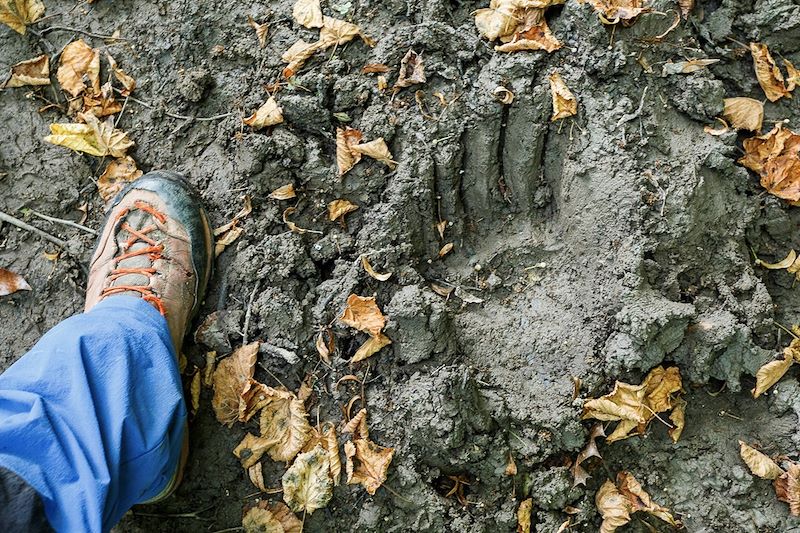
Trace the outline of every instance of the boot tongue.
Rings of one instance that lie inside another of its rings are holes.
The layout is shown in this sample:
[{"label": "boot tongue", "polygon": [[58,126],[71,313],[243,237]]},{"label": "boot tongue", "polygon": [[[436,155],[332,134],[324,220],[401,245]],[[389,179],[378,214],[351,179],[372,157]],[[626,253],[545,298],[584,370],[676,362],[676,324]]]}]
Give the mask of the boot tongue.
[{"label": "boot tongue", "polygon": [[[125,286],[140,286],[145,287],[150,285],[150,276],[135,273],[120,276],[111,283],[110,287]],[[153,267],[153,262],[148,253],[127,258],[117,262],[117,269],[148,268]],[[128,231],[121,229],[118,233],[116,238],[120,255],[150,247],[148,243],[140,240],[136,241],[131,247],[126,249],[125,245],[132,236]],[[136,210],[129,214],[125,221],[133,228],[138,231],[155,224],[151,216],[144,212]],[[161,231],[157,229],[146,233],[148,237],[158,242],[161,236]]]}]

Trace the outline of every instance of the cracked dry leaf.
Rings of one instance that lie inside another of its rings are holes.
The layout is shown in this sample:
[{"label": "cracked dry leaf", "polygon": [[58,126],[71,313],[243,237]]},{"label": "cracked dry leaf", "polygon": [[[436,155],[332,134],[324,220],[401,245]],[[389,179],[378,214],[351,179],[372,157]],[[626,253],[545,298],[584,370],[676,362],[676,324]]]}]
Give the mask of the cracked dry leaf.
[{"label": "cracked dry leaf", "polygon": [[361,264],[367,274],[374,279],[382,282],[386,281],[391,278],[392,274],[391,272],[387,273],[380,273],[376,272],[370,263],[366,255],[361,255]]},{"label": "cracked dry leaf", "polygon": [[481,36],[491,41],[497,40],[499,38],[513,35],[518,24],[518,20],[515,16],[515,7],[509,1],[493,0],[488,8],[479,9],[474,12],[476,26]]},{"label": "cracked dry leaf", "polygon": [[360,331],[367,333],[373,336],[379,335],[385,326],[386,319],[377,305],[374,297],[364,297],[351,294],[348,298],[345,308],[339,318],[341,322]]},{"label": "cracked dry leaf", "polygon": [[786,83],[787,91],[792,92],[800,83],[800,71],[794,66],[792,62],[784,58],[784,65],[787,71]]},{"label": "cracked dry leaf", "polygon": [[285,200],[292,199],[296,197],[296,193],[294,187],[291,183],[280,187],[272,191],[268,196],[273,199],[280,200]]},{"label": "cracked dry leaf", "polygon": [[756,375],[756,385],[751,391],[754,398],[757,398],[780,380],[794,363],[794,359],[791,353],[784,353],[784,360],[776,360],[768,363],[759,368]]},{"label": "cracked dry leaf", "polygon": [[750,42],[750,49],[754,63],[754,67],[757,79],[767,98],[773,103],[783,97],[791,98],[791,94],[785,85],[783,76],[765,44]]},{"label": "cracked dry leaf", "polygon": [[598,423],[593,426],[590,435],[589,441],[584,449],[578,455],[573,465],[570,469],[573,476],[573,487],[580,485],[586,485],[586,481],[591,477],[585,469],[581,466],[583,462],[593,457],[602,458],[596,444],[596,438],[606,436],[603,426]]},{"label": "cracked dry leaf", "polygon": [[404,88],[413,85],[427,82],[424,67],[424,63],[421,54],[419,54],[410,48],[401,61],[398,79],[394,86],[396,88]]},{"label": "cracked dry leaf", "polygon": [[272,505],[263,500],[246,512],[242,520],[242,528],[245,533],[302,533],[303,522],[295,516],[285,504],[279,502]]},{"label": "cracked dry leaf", "polygon": [[323,17],[319,0],[297,0],[293,7],[292,15],[295,22],[307,28],[323,28]]},{"label": "cracked dry leaf", "polygon": [[630,502],[619,491],[612,481],[606,480],[597,492],[595,498],[595,504],[598,511],[603,519],[599,533],[613,533],[618,528],[624,525],[631,521],[630,510]]},{"label": "cracked dry leaf", "polygon": [[742,143],[746,154],[737,162],[759,174],[761,184],[770,194],[791,201],[800,201],[800,136],[779,123],[771,131],[766,134],[745,139]]},{"label": "cracked dry leaf", "polygon": [[45,5],[39,0],[0,0],[0,23],[5,24],[18,33],[24,35],[26,32],[26,27],[40,19],[45,11]]},{"label": "cracked dry leaf", "polygon": [[673,441],[673,443],[677,443],[685,427],[685,410],[688,403],[682,398],[680,397],[675,400],[675,404],[670,415],[670,420],[673,424],[673,427],[668,429],[668,433]]},{"label": "cracked dry leaf", "polygon": [[762,102],[751,98],[743,97],[736,97],[723,99],[724,105],[723,118],[725,118],[732,127],[738,130],[745,129],[743,130],[757,131],[761,129],[764,115],[764,106]]},{"label": "cracked dry leaf", "polygon": [[388,468],[394,455],[394,449],[378,445],[367,439],[359,439],[345,443],[346,468],[347,476],[347,484],[362,484],[370,495],[374,495],[378,488],[386,481]]},{"label": "cracked dry leaf", "polygon": [[32,290],[32,289],[25,279],[20,275],[4,268],[0,268],[0,296],[5,296],[21,290]]},{"label": "cracked dry leaf", "polygon": [[751,447],[739,439],[740,451],[740,456],[753,474],[763,479],[774,480],[782,476],[785,472],[772,459],[761,452]]},{"label": "cracked dry leaf", "polygon": [[267,395],[261,410],[260,427],[261,435],[267,435],[277,440],[274,445],[269,448],[268,452],[271,458],[276,461],[291,461],[303,447],[310,436],[311,430],[303,402],[291,392],[278,391],[262,385],[263,389],[271,389],[271,395]]},{"label": "cracked dry leaf", "polygon": [[218,421],[230,427],[239,419],[241,396],[253,375],[258,353],[259,343],[254,342],[239,348],[232,354],[221,361],[214,372],[213,381],[214,395],[212,401],[212,406]]},{"label": "cracked dry leaf", "polygon": [[645,419],[642,413],[644,411],[643,403],[646,392],[645,385],[632,385],[617,381],[611,393],[596,399],[591,399],[584,403],[582,419],[595,419],[603,421],[616,421],[627,420],[639,423],[644,423]]},{"label": "cracked dry leaf", "polygon": [[333,424],[326,423],[322,434],[321,443],[325,448],[328,454],[330,465],[330,472],[334,485],[339,485],[341,474],[341,460],[339,454],[338,442],[335,430]]},{"label": "cracked dry leaf", "polygon": [[561,119],[577,114],[577,101],[574,95],[567,86],[561,76],[558,72],[553,72],[548,78],[551,90],[553,111],[551,121],[555,121]]},{"label": "cracked dry leaf", "polygon": [[247,433],[238,446],[234,449],[233,453],[240,461],[243,468],[248,469],[255,465],[262,457],[275,443],[276,439],[258,436]]},{"label": "cracked dry leaf", "polygon": [[332,497],[333,483],[330,474],[330,464],[327,451],[321,445],[317,445],[312,451],[299,454],[293,464],[282,477],[283,495],[284,500],[294,512],[306,512],[311,515],[315,510],[325,507]]},{"label": "cracked dry leaf", "polygon": [[136,86],[135,79],[120,68],[114,58],[108,53],[106,56],[110,67],[115,77],[123,87],[121,93],[124,97],[130,95],[134,90]]},{"label": "cracked dry leaf", "polygon": [[137,168],[136,162],[129,156],[115,159],[109,163],[97,182],[98,192],[105,203],[113,198],[129,183],[143,175],[143,172]]},{"label": "cracked dry leaf", "polygon": [[277,103],[274,97],[270,96],[266,102],[253,114],[243,120],[244,124],[250,126],[255,130],[283,123],[284,121],[281,108]]},{"label": "cracked dry leaf", "polygon": [[344,222],[344,216],[349,213],[353,212],[359,208],[359,206],[344,199],[338,199],[329,203],[327,207],[329,220],[334,221],[341,218],[342,222]]},{"label": "cracked dry leaf", "polygon": [[678,367],[669,367],[666,369],[660,366],[653,369],[647,376],[643,383],[646,387],[645,400],[646,405],[653,411],[657,413],[672,409],[672,395],[682,390],[682,382]]},{"label": "cracked dry leaf", "polygon": [[392,69],[388,65],[381,63],[368,63],[363,66],[361,70],[361,74],[378,73],[387,73]]},{"label": "cracked dry leaf", "polygon": [[[100,93],[100,52],[86,44],[81,38],[68,44],[64,49],[61,55],[60,64],[56,76],[63,90],[73,97],[77,97],[90,88],[92,94]],[[89,83],[85,84],[84,79]]]},{"label": "cracked dry leaf", "polygon": [[100,157],[110,155],[117,158],[124,157],[127,150],[134,145],[125,132],[114,128],[114,122],[111,116],[102,123],[93,114],[81,115],[86,122],[85,124],[75,123],[58,123],[50,125],[51,135],[46,136],[43,140],[49,143],[65,147],[77,151]]},{"label": "cracked dry leaf", "polygon": [[357,144],[351,147],[351,152],[372,158],[382,163],[393,170],[398,164],[391,158],[393,157],[385,141],[382,137],[380,137],[366,143]]},{"label": "cracked dry leaf", "polygon": [[350,127],[337,128],[336,133],[336,159],[338,170],[338,176],[341,177],[354,167],[361,160],[361,153],[353,150],[356,145],[359,144],[363,136],[361,131]]},{"label": "cracked dry leaf", "polygon": [[356,352],[350,362],[351,363],[359,362],[370,357],[379,351],[384,347],[389,345],[393,342],[384,333],[379,333],[378,335],[369,337]]},{"label": "cracked dry leaf", "polygon": [[266,45],[266,41],[268,34],[269,27],[267,23],[262,24],[258,23],[254,20],[252,16],[248,15],[247,20],[248,24],[253,28],[256,34],[259,44],[259,46],[262,50]]},{"label": "cracked dry leaf", "polygon": [[48,55],[44,54],[35,58],[20,62],[12,66],[9,79],[0,87],[0,89],[12,88],[26,86],[42,86],[50,84],[49,71],[49,60]]},{"label": "cracked dry leaf", "polygon": [[511,52],[527,50],[543,50],[550,53],[561,48],[562,44],[552,33],[543,17],[540,21],[518,33],[514,34],[513,40],[504,44],[495,46],[495,50],[501,52]]},{"label": "cracked dry leaf", "polygon": [[773,484],[778,500],[789,504],[791,516],[800,516],[800,465],[791,462],[787,471],[774,481]]},{"label": "cracked dry leaf", "polygon": [[[82,98],[83,104],[83,115],[90,114],[100,118],[119,113],[122,109],[122,105],[115,100],[111,83],[109,82],[102,86],[100,92],[95,94],[84,94]],[[80,100],[75,100],[69,104],[75,109],[79,108]]]},{"label": "cracked dry leaf", "polygon": [[641,486],[634,476],[628,472],[623,471],[617,474],[617,487],[622,495],[628,499],[631,505],[631,512],[643,511],[662,520],[675,527],[681,527],[680,522],[675,519],[666,507],[661,506],[655,503],[649,495]]},{"label": "cracked dry leaf", "polygon": [[527,498],[520,503],[517,512],[517,519],[518,523],[516,533],[531,533],[531,526],[532,498]]}]

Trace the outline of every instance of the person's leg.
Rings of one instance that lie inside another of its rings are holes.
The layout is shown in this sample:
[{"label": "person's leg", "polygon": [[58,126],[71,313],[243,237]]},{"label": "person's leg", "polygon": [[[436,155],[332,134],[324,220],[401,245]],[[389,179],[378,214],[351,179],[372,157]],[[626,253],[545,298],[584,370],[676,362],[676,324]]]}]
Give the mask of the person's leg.
[{"label": "person's leg", "polygon": [[110,529],[132,505],[148,500],[164,489],[175,472],[181,449],[186,414],[175,354],[166,320],[149,304],[130,295],[104,299],[89,312],[66,320],[47,333],[32,350],[0,376],[0,464],[22,477],[41,495],[47,517],[54,528],[60,531],[98,531]]}]

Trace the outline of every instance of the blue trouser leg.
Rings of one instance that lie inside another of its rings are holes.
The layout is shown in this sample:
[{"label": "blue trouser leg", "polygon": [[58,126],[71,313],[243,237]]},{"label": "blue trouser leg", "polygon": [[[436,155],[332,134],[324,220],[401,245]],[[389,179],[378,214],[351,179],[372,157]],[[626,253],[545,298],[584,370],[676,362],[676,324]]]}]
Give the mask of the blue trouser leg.
[{"label": "blue trouser leg", "polygon": [[57,532],[108,532],[132,505],[143,502],[159,494],[170,481],[180,458],[186,414],[177,362],[166,321],[152,306],[136,297],[115,296],[102,301],[89,312],[69,318],[52,329],[25,355],[0,375],[0,465],[17,474],[38,492],[42,499],[47,519]]}]

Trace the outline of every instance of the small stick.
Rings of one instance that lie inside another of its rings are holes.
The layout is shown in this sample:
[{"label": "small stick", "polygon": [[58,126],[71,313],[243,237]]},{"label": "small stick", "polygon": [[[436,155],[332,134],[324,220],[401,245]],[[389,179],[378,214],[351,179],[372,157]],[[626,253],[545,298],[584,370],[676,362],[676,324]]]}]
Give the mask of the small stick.
[{"label": "small stick", "polygon": [[260,287],[260,280],[258,280],[254,287],[249,299],[244,320],[243,331],[242,335],[243,337],[243,343],[244,345],[248,344],[248,334],[249,324],[251,316],[251,309],[255,296],[257,292]]},{"label": "small stick", "polygon": [[[203,121],[212,121],[226,118],[233,115],[235,113],[230,112],[207,117],[195,117],[173,113],[168,111],[164,111],[164,114],[172,118],[180,120]],[[146,108],[156,110],[155,106],[147,102],[138,99],[132,96],[127,96],[126,101],[128,99]],[[121,93],[120,89],[114,88],[115,92]]]},{"label": "small stick", "polygon": [[69,251],[68,242],[53,236],[12,216],[0,211],[0,221],[4,221],[21,229],[31,232],[56,245],[68,251]]},{"label": "small stick", "polygon": [[30,213],[44,220],[54,223],[58,223],[72,227],[94,235],[98,235],[97,231],[72,221],[49,216],[30,209]]},{"label": "small stick", "polygon": [[111,35],[107,35],[97,34],[80,29],[71,27],[63,26],[52,26],[40,30],[41,34],[43,35],[52,31],[69,31],[79,33],[90,37],[107,40],[124,41],[128,42],[128,39]]}]

